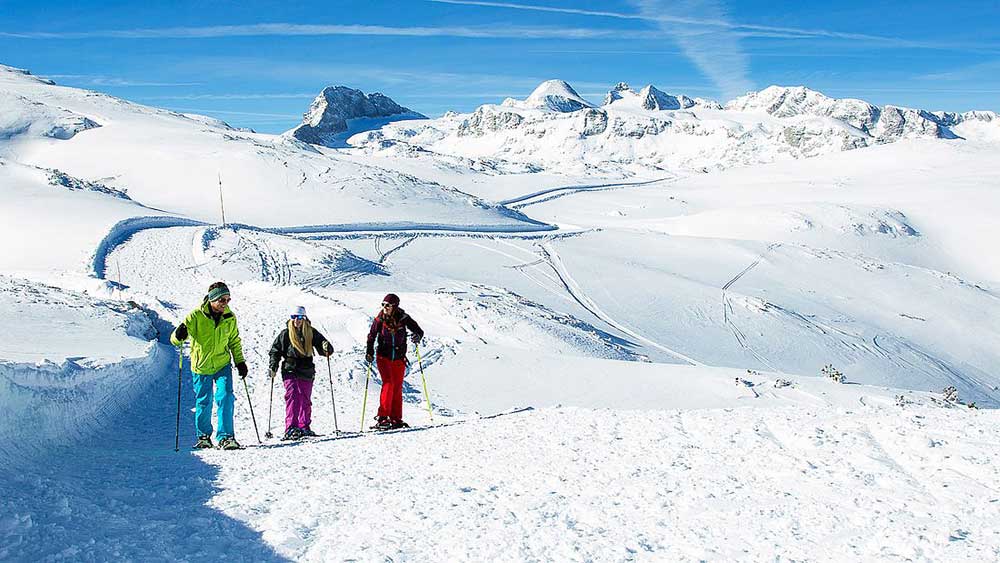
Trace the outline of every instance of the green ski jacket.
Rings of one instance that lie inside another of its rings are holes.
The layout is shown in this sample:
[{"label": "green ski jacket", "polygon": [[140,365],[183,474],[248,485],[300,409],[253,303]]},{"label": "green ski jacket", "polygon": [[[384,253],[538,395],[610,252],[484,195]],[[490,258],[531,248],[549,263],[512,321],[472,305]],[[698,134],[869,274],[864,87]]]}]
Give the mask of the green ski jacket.
[{"label": "green ski jacket", "polygon": [[[227,306],[217,323],[212,317],[209,302],[203,302],[201,306],[188,314],[184,321],[188,331],[188,338],[192,340],[191,355],[191,372],[202,375],[212,375],[229,365],[231,355],[234,363],[238,364],[245,361],[242,350],[242,344],[234,315]],[[172,344],[179,347],[183,342],[177,338],[175,329],[170,338]]]}]

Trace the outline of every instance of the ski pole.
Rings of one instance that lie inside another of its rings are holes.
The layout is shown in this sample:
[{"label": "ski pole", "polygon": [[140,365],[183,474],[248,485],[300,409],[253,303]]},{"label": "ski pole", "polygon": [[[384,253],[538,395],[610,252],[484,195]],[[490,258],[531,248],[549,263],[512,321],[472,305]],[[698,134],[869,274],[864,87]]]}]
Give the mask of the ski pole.
[{"label": "ski pole", "polygon": [[329,384],[330,382],[331,397],[335,427],[335,432],[339,434],[339,427],[337,421],[337,411],[335,401],[333,385],[332,380],[332,370],[330,362],[330,356],[327,356],[328,370]]},{"label": "ski pole", "polygon": [[255,431],[259,444],[262,444],[256,422],[252,406],[252,400],[251,402],[248,386],[245,378],[241,378],[243,382],[247,397],[253,423]]},{"label": "ski pole", "polygon": [[430,397],[427,388],[426,380],[422,366],[422,362],[418,343],[414,343],[415,351],[417,356],[418,362],[418,366],[420,370],[422,381],[424,393],[427,403],[427,407],[431,423],[433,422],[433,418]]},{"label": "ski pole", "polygon": [[362,412],[361,423],[361,432],[364,432],[365,416],[369,382],[371,378],[371,362],[367,362],[367,373],[365,390],[364,395]]},{"label": "ski pole", "polygon": [[274,383],[274,377],[269,375],[271,381],[270,390],[269,406],[268,415],[268,427],[264,437],[268,438],[273,438],[273,435],[271,431],[271,419],[273,399]]},{"label": "ski pole", "polygon": [[175,431],[175,452],[179,452],[179,428],[181,405],[181,394],[183,370],[183,344],[177,348],[179,369],[178,374],[177,408]]}]

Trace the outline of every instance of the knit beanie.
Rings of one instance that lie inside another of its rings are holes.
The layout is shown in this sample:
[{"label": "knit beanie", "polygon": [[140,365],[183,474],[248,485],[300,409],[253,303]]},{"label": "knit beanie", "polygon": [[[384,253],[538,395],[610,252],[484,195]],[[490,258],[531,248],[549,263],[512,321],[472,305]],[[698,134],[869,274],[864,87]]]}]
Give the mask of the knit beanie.
[{"label": "knit beanie", "polygon": [[225,285],[221,285],[210,290],[207,295],[207,300],[211,302],[230,295],[230,289]]},{"label": "knit beanie", "polygon": [[400,298],[396,295],[392,293],[388,293],[383,299],[383,302],[398,306],[400,302]]},{"label": "knit beanie", "polygon": [[292,308],[290,315],[291,317],[300,316],[307,317],[305,306],[296,306]]}]

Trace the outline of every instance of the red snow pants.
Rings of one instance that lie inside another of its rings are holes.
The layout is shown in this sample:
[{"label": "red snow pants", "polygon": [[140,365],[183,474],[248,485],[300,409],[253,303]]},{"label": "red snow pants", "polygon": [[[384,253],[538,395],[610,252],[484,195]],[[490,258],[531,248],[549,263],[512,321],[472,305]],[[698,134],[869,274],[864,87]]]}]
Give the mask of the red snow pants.
[{"label": "red snow pants", "polygon": [[407,364],[403,359],[393,360],[378,356],[376,362],[378,371],[382,380],[382,384],[378,417],[386,417],[398,421],[402,421],[402,386]]}]

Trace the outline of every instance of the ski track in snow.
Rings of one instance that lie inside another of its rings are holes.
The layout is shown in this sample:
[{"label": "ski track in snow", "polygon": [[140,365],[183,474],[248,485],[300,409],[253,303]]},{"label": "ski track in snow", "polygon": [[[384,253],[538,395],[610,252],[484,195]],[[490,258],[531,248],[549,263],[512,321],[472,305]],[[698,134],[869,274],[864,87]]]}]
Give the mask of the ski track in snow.
[{"label": "ski track in snow", "polygon": [[732,278],[725,283],[721,289],[722,293],[722,301],[724,316],[724,322],[731,331],[741,347],[749,352],[758,360],[772,371],[780,371],[773,366],[769,361],[748,344],[748,340],[745,334],[733,321],[730,315],[732,307],[728,294],[730,288],[745,275],[755,268],[768,254],[782,245],[779,243],[769,244],[764,252],[745,268]]},{"label": "ski track in snow", "polygon": [[543,243],[539,245],[544,253],[550,265],[561,281],[567,291],[580,305],[613,328],[639,341],[643,342],[691,365],[702,366],[703,364],[681,353],[671,349],[636,332],[614,319],[604,312],[600,308],[583,290],[570,274],[563,263],[558,253],[550,243]]},{"label": "ski track in snow", "polygon": [[[505,234],[514,236],[559,230],[559,227],[538,222],[517,227],[509,225],[459,225],[403,222],[399,223],[366,223],[275,228],[267,228],[235,223],[226,224],[227,228],[248,230],[279,235],[312,235],[308,238],[335,238],[380,237],[382,233],[392,233],[410,237],[440,234],[449,234],[455,236],[486,236],[496,234]],[[99,244],[92,261],[92,270],[95,277],[105,279],[107,257],[117,248],[137,233],[147,229],[186,226],[209,226],[204,222],[172,217],[138,217],[120,221]]]},{"label": "ski track in snow", "polygon": [[675,177],[665,177],[657,179],[637,182],[621,182],[583,185],[570,185],[545,189],[502,201],[498,203],[517,209],[541,203],[567,195],[588,191],[601,191],[631,187],[643,186],[676,179]]}]

